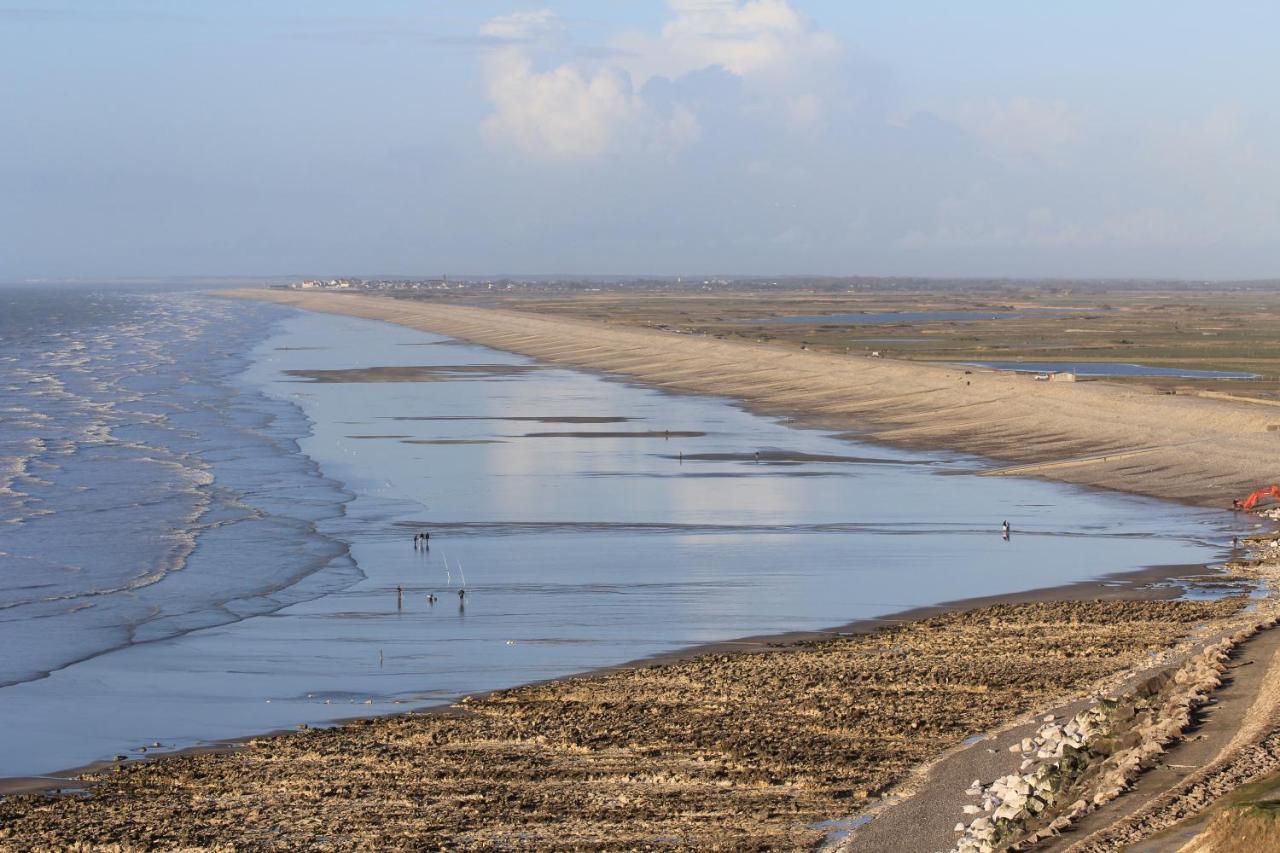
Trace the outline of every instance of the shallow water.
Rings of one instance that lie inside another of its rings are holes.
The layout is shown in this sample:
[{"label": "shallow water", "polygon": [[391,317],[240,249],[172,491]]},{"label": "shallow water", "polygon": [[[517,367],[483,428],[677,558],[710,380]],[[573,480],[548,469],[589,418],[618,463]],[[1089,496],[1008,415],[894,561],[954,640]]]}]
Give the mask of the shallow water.
[{"label": "shallow water", "polygon": [[956,362],[963,365],[1019,372],[1041,373],[1048,372],[1070,372],[1082,376],[1116,376],[1239,379],[1257,378],[1259,374],[1243,372],[1199,370],[1170,367],[1163,367],[1128,363],[1079,362],[978,361],[974,362]]},{"label": "shallow water", "polygon": [[[1217,557],[1232,516],[1032,481],[943,475],[976,467],[974,459],[861,446],[760,418],[714,397],[680,397],[372,321],[298,313],[260,305],[173,296],[85,345],[110,350],[129,334],[155,337],[151,319],[202,330],[161,354],[177,367],[143,372],[150,387],[132,405],[159,409],[175,388],[201,401],[198,415],[166,410],[166,429],[148,435],[148,446],[166,448],[206,476],[194,493],[208,503],[193,525],[187,511],[146,521],[191,533],[194,546],[181,566],[97,614],[112,629],[86,660],[83,632],[39,618],[10,619],[0,661],[11,672],[48,668],[50,676],[0,688],[0,776],[46,772],[159,742],[168,747],[452,699],[459,695],[621,662],[698,643],[771,632],[825,628],[918,605],[1064,583],[1153,564],[1203,562]],[[24,546],[52,567],[25,576],[92,596],[100,563],[110,579],[151,553],[152,537],[81,554],[81,570],[63,576],[57,542]],[[51,470],[44,508],[88,517],[117,505],[126,487],[105,474],[91,491],[77,491]],[[419,368],[429,381],[340,381],[410,376],[370,368]],[[160,499],[130,511],[155,515],[187,504]],[[430,551],[414,549],[413,532],[432,532]],[[146,420],[125,408],[112,430]],[[1009,542],[998,535],[1005,518],[1015,531]],[[122,391],[104,384],[107,403]]]},{"label": "shallow water", "polygon": [[905,323],[956,322],[1009,319],[1037,316],[1045,316],[1071,312],[1075,309],[1026,309],[1018,311],[981,311],[967,310],[916,311],[869,313],[848,313],[782,316],[744,321],[753,323],[772,324],[875,325]]}]

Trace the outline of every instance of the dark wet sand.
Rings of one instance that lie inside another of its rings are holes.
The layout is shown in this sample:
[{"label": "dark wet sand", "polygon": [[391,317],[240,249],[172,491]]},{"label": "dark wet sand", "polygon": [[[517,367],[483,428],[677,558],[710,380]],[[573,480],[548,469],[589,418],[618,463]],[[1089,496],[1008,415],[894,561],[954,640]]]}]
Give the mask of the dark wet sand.
[{"label": "dark wet sand", "polygon": [[605,424],[629,422],[636,418],[620,416],[475,416],[453,415],[439,415],[435,416],[400,416],[388,419],[396,421],[488,421],[511,422],[531,422],[547,424]]},{"label": "dark wet sand", "polygon": [[695,453],[676,455],[665,455],[661,458],[689,461],[734,461],[772,463],[839,463],[905,465],[929,465],[934,463],[928,460],[899,459],[828,454],[817,454],[775,449],[763,449],[756,453]]},{"label": "dark wet sand", "polygon": [[337,383],[409,382],[425,382],[485,378],[501,378],[517,375],[539,369],[536,365],[473,364],[467,365],[382,366],[347,369],[312,369],[283,371],[288,375],[312,382]]},{"label": "dark wet sand", "polygon": [[403,438],[400,443],[422,445],[476,445],[505,443],[502,439],[421,439]]},{"label": "dark wet sand", "polygon": [[644,431],[546,431],[525,433],[523,437],[534,438],[566,437],[571,438],[690,438],[703,437],[707,433],[700,431],[652,430]]}]

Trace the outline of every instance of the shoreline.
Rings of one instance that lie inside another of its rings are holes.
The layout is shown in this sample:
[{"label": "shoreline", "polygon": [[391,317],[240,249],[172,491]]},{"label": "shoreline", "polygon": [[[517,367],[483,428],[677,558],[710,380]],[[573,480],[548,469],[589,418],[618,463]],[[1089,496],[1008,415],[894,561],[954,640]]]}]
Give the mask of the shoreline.
[{"label": "shoreline", "polygon": [[[307,728],[338,728],[363,721],[427,714],[449,715],[458,713],[457,705],[465,699],[485,699],[508,690],[543,686],[576,679],[591,679],[649,666],[679,663],[705,655],[731,655],[784,650],[789,646],[874,632],[882,628],[993,606],[1068,601],[1155,601],[1176,599],[1184,592],[1174,584],[1161,588],[1152,584],[1192,579],[1221,573],[1208,563],[1142,567],[1133,571],[1109,573],[1095,579],[994,595],[954,600],[897,611],[878,617],[862,618],[826,629],[752,635],[694,645],[547,679],[537,679],[426,705],[411,706],[396,712],[339,717]],[[273,729],[228,739],[128,757],[127,763],[105,759],[37,776],[0,777],[0,797],[87,787],[77,776],[106,771],[120,764],[150,764],[185,755],[234,752],[256,739],[296,733],[294,729]]]},{"label": "shoreline", "polygon": [[[828,840],[859,816],[892,802],[909,802],[921,775],[949,752],[1007,753],[982,748],[1042,709],[1080,701],[1156,666],[1175,665],[1210,636],[1250,618],[1240,597],[1215,601],[1059,601],[991,606],[887,627],[884,633],[854,634],[731,654],[705,653],[688,660],[504,690],[439,713],[409,713],[255,739],[240,748],[131,762],[88,780],[83,795],[0,797],[0,844],[21,840],[16,849],[58,847],[73,843],[182,847],[224,843],[365,849],[375,841],[386,849],[419,849],[425,845],[636,848],[660,839],[680,849],[807,849]],[[1045,627],[1072,624],[1061,636]]]},{"label": "shoreline", "polygon": [[217,293],[221,297],[271,302],[316,311],[380,320],[528,356],[540,361],[629,378],[657,388],[732,398],[752,411],[852,438],[913,449],[959,451],[1006,463],[983,476],[1031,476],[1228,511],[1232,499],[1259,486],[1256,460],[1275,452],[1274,412],[1268,407],[1218,397],[1159,394],[1153,387],[1093,381],[1082,383],[1038,383],[1026,376],[943,364],[784,350],[767,345],[664,332],[638,327],[496,309],[364,295],[242,289]]},{"label": "shoreline", "polygon": [[[1175,582],[1201,579],[1210,588],[1219,588],[1215,577],[1230,578],[1230,572],[1212,566],[1240,555],[1223,545],[1220,556],[1213,563],[1155,566],[1104,575],[1094,580],[949,601],[897,611],[882,616],[858,619],[829,629],[757,635],[700,644],[573,674],[465,696],[440,705],[410,706],[400,712],[333,719],[330,723],[300,732],[280,730],[166,752],[152,753],[123,762],[103,761],[41,777],[0,778],[0,804],[16,795],[47,792],[56,789],[91,790],[99,785],[128,788],[127,779],[151,766],[162,777],[165,766],[182,768],[182,757],[227,756],[254,750],[264,740],[297,744],[303,735],[323,731],[338,739],[349,737],[358,742],[361,730],[369,726],[404,727],[421,720],[474,719],[467,704],[492,705],[506,697],[544,690],[563,690],[573,682],[605,683],[613,676],[630,674],[644,668],[673,666],[719,655],[737,659],[754,654],[757,662],[767,661],[771,652],[794,652],[803,657],[801,646],[870,634],[887,627],[898,633],[930,630],[927,623],[946,613],[961,620],[971,611],[993,607],[1078,602],[1159,602],[1182,597],[1186,588]],[[578,368],[679,392],[727,396],[756,411],[787,418],[788,425],[836,431],[829,423],[756,407],[738,395],[719,391],[687,389],[608,369],[573,364]],[[880,793],[901,792],[908,800],[915,792],[905,789],[919,772],[970,744],[968,736],[962,741],[932,740],[928,760],[899,776],[893,786]],[[1023,464],[982,472],[986,475],[1046,476],[1033,470],[1042,466]],[[867,802],[847,813],[829,815],[834,829],[877,806]],[[841,438],[913,446],[876,435],[849,431],[845,422]],[[1007,729],[1012,721],[1007,719],[996,728],[973,732],[975,740],[986,740]],[[107,774],[102,779],[79,782],[70,777],[83,773]],[[1204,500],[1148,495],[1203,507]],[[1112,488],[1063,478],[1063,482],[1086,488]],[[105,773],[120,764],[124,774]],[[117,803],[109,808],[129,809],[126,803]]]}]

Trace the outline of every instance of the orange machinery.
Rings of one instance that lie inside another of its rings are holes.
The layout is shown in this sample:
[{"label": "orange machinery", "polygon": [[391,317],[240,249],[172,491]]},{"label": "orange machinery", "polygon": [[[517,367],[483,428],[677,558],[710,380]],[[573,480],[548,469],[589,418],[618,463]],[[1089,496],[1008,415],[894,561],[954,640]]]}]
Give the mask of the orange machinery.
[{"label": "orange machinery", "polygon": [[1233,508],[1239,510],[1252,510],[1263,498],[1270,497],[1280,502],[1280,486],[1272,485],[1255,491],[1242,500],[1233,500]]}]

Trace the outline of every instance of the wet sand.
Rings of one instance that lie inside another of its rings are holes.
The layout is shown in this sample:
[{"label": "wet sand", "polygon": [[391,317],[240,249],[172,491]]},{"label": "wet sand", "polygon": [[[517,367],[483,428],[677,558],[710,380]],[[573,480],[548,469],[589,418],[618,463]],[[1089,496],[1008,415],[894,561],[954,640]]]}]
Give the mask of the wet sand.
[{"label": "wet sand", "polygon": [[390,419],[397,421],[487,421],[510,422],[529,422],[545,424],[607,424],[629,422],[634,418],[619,416],[498,416],[435,415],[437,416],[399,416]]},{"label": "wet sand", "polygon": [[867,806],[942,748],[1140,665],[1153,652],[1167,649],[1200,623],[1236,613],[1242,600],[1212,602],[1123,600],[1002,604],[899,624],[876,632],[818,640],[775,640],[744,652],[705,652],[686,659],[501,691],[463,703],[452,713],[411,714],[257,739],[234,751],[176,756],[95,774],[87,797],[13,797],[0,804],[0,842],[14,850],[83,842],[165,847],[220,844],[340,849],[450,846],[455,849],[633,848],[658,844],[679,849],[798,849],[822,841],[836,821]]},{"label": "wet sand", "polygon": [[1051,383],[1004,372],[856,356],[839,356],[605,323],[440,303],[426,303],[357,294],[319,294],[272,290],[240,290],[226,295],[276,302],[313,310],[384,320],[534,357],[542,361],[626,375],[669,390],[736,397],[764,413],[799,418],[803,424],[852,431],[857,438],[914,447],[959,450],[1017,464],[990,474],[1039,477],[1221,508],[1259,485],[1258,461],[1274,454],[1276,438],[1268,430],[1280,421],[1272,407],[1236,400],[1161,394],[1153,387],[1105,382]]},{"label": "wet sand", "polygon": [[530,438],[693,438],[706,436],[706,432],[686,430],[682,431],[672,430],[638,430],[636,431],[542,431],[525,433],[523,437]]},{"label": "wet sand", "polygon": [[538,369],[536,365],[462,365],[386,366],[332,370],[289,370],[284,373],[311,382],[340,383],[409,382],[413,383],[474,378],[479,379],[503,378]]}]

